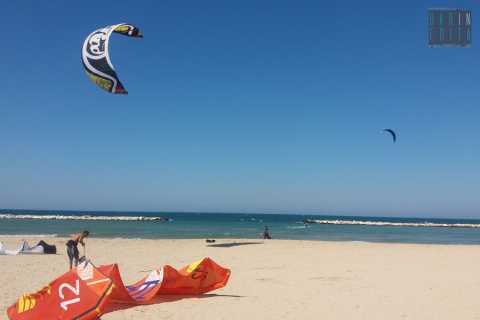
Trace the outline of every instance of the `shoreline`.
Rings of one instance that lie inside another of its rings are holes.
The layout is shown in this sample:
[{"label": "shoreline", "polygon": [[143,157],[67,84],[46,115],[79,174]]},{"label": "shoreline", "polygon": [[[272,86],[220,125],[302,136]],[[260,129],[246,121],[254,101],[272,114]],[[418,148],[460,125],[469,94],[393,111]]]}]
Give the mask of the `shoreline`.
[{"label": "shoreline", "polygon": [[[249,242],[253,241],[264,242],[300,242],[323,243],[353,244],[357,243],[361,244],[386,245],[439,246],[464,246],[469,247],[476,246],[480,247],[480,243],[447,243],[425,242],[411,242],[389,241],[376,241],[354,240],[337,240],[315,239],[281,239],[243,238],[204,238],[200,237],[196,238],[152,238],[130,237],[121,237],[117,236],[111,237],[100,237],[90,236],[87,240],[108,240],[106,241],[115,240],[142,241],[192,241],[202,243],[208,245],[225,242]],[[38,235],[32,234],[27,235],[19,234],[0,234],[0,242],[5,243],[14,241],[18,241],[18,245],[23,240],[35,242],[36,241],[48,239],[52,242],[64,241],[68,241],[69,237],[61,235],[51,234]],[[206,239],[214,239],[215,243],[206,243]]]},{"label": "shoreline", "polygon": [[35,213],[34,217],[25,212],[16,219],[4,218],[0,215],[0,237],[11,235],[17,237],[39,234],[45,235],[68,236],[81,230],[90,230],[94,236],[110,239],[116,238],[161,239],[227,239],[231,238],[250,239],[258,239],[267,225],[274,239],[325,241],[362,241],[372,243],[399,243],[471,245],[480,245],[480,220],[415,219],[411,218],[398,219],[385,217],[375,218],[330,216],[321,221],[298,215],[275,215],[215,214],[168,214],[169,218],[143,214],[129,213],[120,215],[117,213],[97,215],[92,213],[79,215],[70,213],[46,212],[42,214]]},{"label": "shoreline", "polygon": [[[336,240],[314,239],[283,239],[241,238],[169,238],[157,238],[121,237],[117,236],[113,237],[100,237],[90,236],[87,241],[92,240],[98,241],[107,240],[148,241],[192,241],[202,243],[208,246],[216,243],[229,242],[249,242],[253,241],[268,242],[301,242],[324,243],[353,244],[358,243],[362,244],[383,245],[430,246],[450,246],[480,247],[480,243],[451,243],[429,242],[411,242],[389,241],[376,241],[354,240]],[[47,239],[51,242],[68,241],[70,237],[45,234],[44,235],[38,234],[39,235],[31,234],[27,235],[17,234],[0,234],[0,242],[4,244],[8,242],[17,241],[19,245],[22,240],[31,241],[30,245],[35,244],[32,242]],[[213,243],[206,243],[206,239],[212,239],[216,241]]]}]

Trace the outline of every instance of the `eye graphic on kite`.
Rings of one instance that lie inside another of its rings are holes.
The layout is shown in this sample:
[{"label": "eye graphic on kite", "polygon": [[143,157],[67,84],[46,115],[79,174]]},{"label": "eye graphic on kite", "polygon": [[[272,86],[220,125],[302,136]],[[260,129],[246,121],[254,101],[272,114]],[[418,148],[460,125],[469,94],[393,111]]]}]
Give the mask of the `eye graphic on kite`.
[{"label": "eye graphic on kite", "polygon": [[83,45],[82,52],[82,60],[86,73],[93,82],[102,89],[111,93],[120,94],[127,94],[127,92],[120,81],[110,60],[109,53],[109,43],[110,37],[113,32],[132,37],[143,37],[143,36],[139,29],[132,25],[123,23],[121,24],[113,25],[98,29],[91,33],[86,39]]}]

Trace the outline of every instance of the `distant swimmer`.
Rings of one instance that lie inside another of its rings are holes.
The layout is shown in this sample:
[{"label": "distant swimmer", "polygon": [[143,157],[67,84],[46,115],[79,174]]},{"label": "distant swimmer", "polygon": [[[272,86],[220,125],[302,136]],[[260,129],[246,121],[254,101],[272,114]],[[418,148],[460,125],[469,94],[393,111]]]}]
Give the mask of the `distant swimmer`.
[{"label": "distant swimmer", "polygon": [[85,230],[80,233],[72,235],[70,239],[68,240],[66,244],[67,248],[67,254],[69,258],[69,265],[71,270],[73,265],[76,267],[77,266],[79,262],[79,258],[78,243],[80,243],[85,248],[85,244],[84,240],[89,236],[89,231]]},{"label": "distant swimmer", "polygon": [[271,239],[271,236],[269,232],[268,226],[265,226],[263,233],[263,239]]}]

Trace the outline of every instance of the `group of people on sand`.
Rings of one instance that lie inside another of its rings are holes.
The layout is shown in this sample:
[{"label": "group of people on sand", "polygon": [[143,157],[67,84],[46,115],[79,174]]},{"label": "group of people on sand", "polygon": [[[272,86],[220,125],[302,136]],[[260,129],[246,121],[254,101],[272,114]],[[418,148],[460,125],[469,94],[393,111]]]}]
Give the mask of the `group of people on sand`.
[{"label": "group of people on sand", "polygon": [[[69,259],[69,268],[72,269],[72,267],[77,267],[81,259],[79,256],[78,243],[84,248],[84,253],[83,258],[85,255],[85,239],[89,236],[90,232],[85,230],[77,234],[73,234],[70,238],[66,243],[67,250],[67,254]],[[265,226],[262,235],[263,239],[272,239],[269,231],[268,226]]]}]

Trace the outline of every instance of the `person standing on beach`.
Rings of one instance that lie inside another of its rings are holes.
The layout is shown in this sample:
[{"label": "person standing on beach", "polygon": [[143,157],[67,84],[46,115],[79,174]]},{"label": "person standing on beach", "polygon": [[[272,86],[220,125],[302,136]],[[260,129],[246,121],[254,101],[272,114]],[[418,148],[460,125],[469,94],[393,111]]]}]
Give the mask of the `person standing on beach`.
[{"label": "person standing on beach", "polygon": [[67,254],[69,258],[69,262],[70,268],[71,270],[73,265],[76,267],[77,266],[79,262],[79,258],[78,243],[80,243],[85,248],[85,244],[84,239],[89,236],[89,231],[85,230],[80,233],[72,235],[70,239],[68,240],[66,244],[67,248]]},{"label": "person standing on beach", "polygon": [[263,239],[271,239],[271,236],[269,232],[268,226],[265,226],[263,233]]}]

